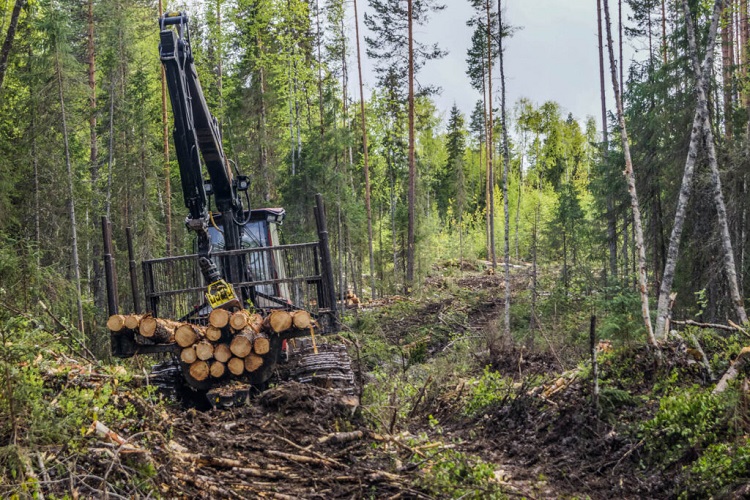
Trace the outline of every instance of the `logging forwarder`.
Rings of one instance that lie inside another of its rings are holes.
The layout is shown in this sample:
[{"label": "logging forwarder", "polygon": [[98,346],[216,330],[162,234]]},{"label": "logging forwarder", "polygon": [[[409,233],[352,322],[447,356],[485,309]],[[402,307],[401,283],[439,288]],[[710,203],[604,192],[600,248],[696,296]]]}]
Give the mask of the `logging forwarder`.
[{"label": "logging forwarder", "polygon": [[[106,264],[110,314],[113,349],[115,356],[171,352],[174,356],[155,370],[156,383],[184,396],[189,388],[191,401],[207,396],[212,404],[238,399],[221,395],[229,384],[263,387],[271,377],[278,360],[287,356],[287,340],[298,337],[337,333],[339,324],[324,209],[321,195],[316,196],[315,217],[318,229],[318,242],[279,245],[279,228],[286,214],[282,208],[249,209],[249,179],[225,156],[219,125],[209,109],[196,70],[191,49],[188,15],[172,11],[159,19],[160,35],[159,52],[165,75],[174,120],[173,137],[187,215],[185,225],[195,236],[195,254],[149,260],[142,262],[146,312],[138,310],[136,264],[131,260],[131,284],[135,311],[130,323],[148,318],[149,329],[121,327],[116,285],[112,263]],[[341,381],[353,387],[353,377],[345,351],[334,349],[336,353],[319,355],[315,363],[300,363],[299,378],[311,378],[303,366],[314,366],[316,380]],[[108,220],[103,226],[106,248],[111,248],[111,234]],[[229,320],[237,316],[240,326],[235,329]],[[279,321],[286,313],[292,320]],[[245,316],[253,321],[241,322]],[[209,178],[204,179],[204,166]],[[330,357],[330,370],[325,366]]]}]

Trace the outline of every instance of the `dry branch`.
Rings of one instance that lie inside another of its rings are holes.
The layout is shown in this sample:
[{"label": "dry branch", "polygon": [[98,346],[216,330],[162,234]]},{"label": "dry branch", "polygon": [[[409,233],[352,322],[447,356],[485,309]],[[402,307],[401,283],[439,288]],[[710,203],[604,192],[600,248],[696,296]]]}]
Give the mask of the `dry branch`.
[{"label": "dry branch", "polygon": [[728,387],[730,382],[738,376],[741,370],[747,363],[748,359],[750,356],[750,347],[744,347],[717,384],[712,393],[715,395],[723,393]]}]

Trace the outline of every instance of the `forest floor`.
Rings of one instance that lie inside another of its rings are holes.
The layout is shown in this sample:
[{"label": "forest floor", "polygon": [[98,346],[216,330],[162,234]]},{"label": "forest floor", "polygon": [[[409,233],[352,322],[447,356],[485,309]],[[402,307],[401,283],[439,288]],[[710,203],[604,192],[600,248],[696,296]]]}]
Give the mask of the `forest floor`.
[{"label": "forest floor", "polygon": [[[348,344],[361,382],[361,406],[333,390],[282,380],[244,405],[233,409],[200,411],[164,401],[152,390],[142,388],[142,377],[125,376],[122,367],[96,367],[67,357],[40,363],[47,393],[60,395],[74,387],[89,391],[84,399],[92,405],[76,420],[82,434],[69,443],[55,443],[18,451],[19,472],[26,492],[55,497],[276,498],[656,498],[677,496],[675,485],[690,485],[683,466],[695,458],[695,446],[688,446],[658,467],[648,467],[659,446],[671,447],[669,432],[644,425],[660,410],[659,397],[706,382],[706,374],[677,341],[663,345],[660,360],[642,344],[602,354],[600,411],[592,404],[590,367],[571,352],[561,355],[560,342],[545,335],[534,350],[501,335],[504,291],[502,277],[469,270],[430,278],[420,298],[384,297],[349,314],[347,331],[338,339]],[[526,292],[530,272],[521,266],[513,271],[513,296]],[[68,396],[56,396],[51,404],[71,413]],[[96,420],[108,426],[110,432],[94,430]],[[732,483],[731,492],[742,493],[744,486]],[[651,435],[664,441],[661,445],[649,442]],[[0,482],[0,492],[15,491]]]}]

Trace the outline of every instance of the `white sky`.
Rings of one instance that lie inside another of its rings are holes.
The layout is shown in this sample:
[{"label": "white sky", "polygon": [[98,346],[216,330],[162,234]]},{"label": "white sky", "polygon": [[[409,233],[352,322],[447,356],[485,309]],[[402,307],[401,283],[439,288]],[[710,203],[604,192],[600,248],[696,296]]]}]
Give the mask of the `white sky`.
[{"label": "white sky", "polygon": [[[505,44],[505,69],[508,105],[512,106],[519,98],[526,97],[539,104],[549,100],[557,101],[565,113],[570,112],[581,122],[590,115],[600,122],[599,78],[596,4],[595,0],[503,0],[505,21],[520,28]],[[467,116],[480,96],[470,85],[466,72],[466,53],[471,41],[472,28],[465,25],[473,13],[468,0],[442,0],[446,7],[442,12],[432,15],[429,24],[416,32],[415,36],[428,43],[437,42],[450,53],[441,60],[429,62],[418,76],[420,82],[442,86],[442,94],[435,97],[438,106],[446,115],[454,101]],[[371,90],[375,84],[372,62],[367,60],[362,40],[365,85]],[[358,0],[361,33],[365,35],[362,10],[368,0]],[[626,71],[635,52],[625,41]],[[613,34],[616,44],[616,2],[610,2],[613,16]],[[614,109],[613,98],[610,90],[608,98],[608,109]],[[350,13],[352,42],[354,37],[353,9]],[[356,70],[351,75],[352,87],[356,88]],[[354,44],[352,43],[352,63],[356,64]],[[610,89],[611,81],[607,72],[605,84]],[[499,73],[495,71],[495,77],[499,82]],[[627,12],[623,21],[627,25]],[[499,88],[497,81],[492,87]]]}]

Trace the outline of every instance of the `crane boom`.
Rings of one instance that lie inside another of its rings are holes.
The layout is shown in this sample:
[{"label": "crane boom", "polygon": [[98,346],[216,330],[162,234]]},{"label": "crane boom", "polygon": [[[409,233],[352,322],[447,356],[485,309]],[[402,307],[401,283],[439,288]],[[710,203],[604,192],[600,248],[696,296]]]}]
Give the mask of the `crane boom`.
[{"label": "crane boom", "polygon": [[[173,135],[186,208],[190,211],[186,221],[187,226],[197,234],[200,267],[208,284],[221,280],[217,267],[210,259],[211,243],[207,229],[209,220],[208,197],[213,194],[217,209],[220,214],[225,250],[235,250],[241,248],[241,234],[245,221],[245,212],[238,192],[247,190],[247,178],[243,176],[234,176],[223,150],[218,122],[209,110],[194,63],[190,42],[187,14],[179,12],[165,14],[160,20],[160,56],[164,69],[174,117],[174,128]],[[230,259],[223,268],[225,277],[230,283],[241,281],[241,264],[234,259]],[[201,156],[211,182],[205,185],[203,178]]]}]

